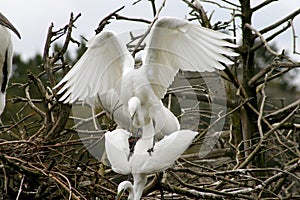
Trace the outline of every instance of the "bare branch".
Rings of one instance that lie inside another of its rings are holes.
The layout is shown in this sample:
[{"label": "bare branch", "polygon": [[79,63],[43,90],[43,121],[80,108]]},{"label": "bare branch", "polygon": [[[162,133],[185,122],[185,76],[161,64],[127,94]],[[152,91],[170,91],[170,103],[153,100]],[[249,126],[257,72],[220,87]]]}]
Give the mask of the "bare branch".
[{"label": "bare branch", "polygon": [[280,56],[281,55],[272,50],[265,39],[262,34],[249,24],[248,23],[244,25],[246,26],[246,27],[254,32],[255,32],[256,35],[259,36],[259,37],[264,44],[264,45],[268,51],[272,54],[276,56]]},{"label": "bare branch", "polygon": [[[291,27],[291,23],[287,23],[287,25],[281,29],[269,36],[265,39],[265,41],[266,42],[263,41],[262,41],[255,45],[255,46],[251,48],[251,52],[252,50],[253,52],[257,50],[266,44],[264,43],[267,42],[269,42],[275,38],[279,35],[287,30]],[[259,35],[255,35],[255,37],[257,36]]]},{"label": "bare branch", "polygon": [[163,0],[163,1],[155,16],[153,20],[149,26],[149,27],[145,33],[143,35],[136,45],[132,52],[132,56],[135,57],[136,52],[137,53],[140,46],[144,40],[150,32],[154,24],[157,20],[159,16],[160,13],[165,5],[166,1],[167,0]]},{"label": "bare branch", "polygon": [[266,6],[271,3],[278,1],[279,0],[265,0],[265,1],[261,3],[253,8],[252,7],[252,12],[254,12]]},{"label": "bare branch", "polygon": [[295,11],[289,15],[275,23],[269,26],[264,28],[265,29],[260,30],[259,32],[262,34],[266,33],[278,27],[284,23],[289,21],[295,17],[296,16],[300,14],[300,9],[299,9]]},{"label": "bare branch", "polygon": [[129,21],[140,22],[148,24],[152,23],[151,22],[151,21],[141,18],[133,18],[124,16],[117,14],[113,15],[115,16],[117,20],[125,20]]},{"label": "bare branch", "polygon": [[292,27],[293,41],[293,53],[296,54],[300,55],[300,54],[297,50],[297,46],[296,43],[297,45],[296,41],[298,37],[296,34],[295,27],[293,22],[293,18],[292,20],[291,18],[290,23]]},{"label": "bare branch", "polygon": [[116,12],[118,12],[125,8],[125,6],[123,6],[119,8],[111,13],[101,20],[96,30],[95,29],[96,34],[98,34],[103,30],[106,25],[110,23],[110,21],[108,21],[118,13]]}]

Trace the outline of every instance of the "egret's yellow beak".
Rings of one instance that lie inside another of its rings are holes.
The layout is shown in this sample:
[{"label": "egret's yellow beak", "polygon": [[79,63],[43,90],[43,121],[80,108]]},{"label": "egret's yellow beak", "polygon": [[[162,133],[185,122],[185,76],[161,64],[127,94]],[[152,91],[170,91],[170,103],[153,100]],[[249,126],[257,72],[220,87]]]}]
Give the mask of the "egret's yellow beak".
[{"label": "egret's yellow beak", "polygon": [[131,117],[131,121],[133,121],[136,114],[136,113],[135,111]]},{"label": "egret's yellow beak", "polygon": [[0,24],[10,29],[11,30],[21,39],[21,36],[17,29],[13,26],[5,16],[0,12]]},{"label": "egret's yellow beak", "polygon": [[123,189],[117,193],[116,200],[120,200],[125,190]]}]

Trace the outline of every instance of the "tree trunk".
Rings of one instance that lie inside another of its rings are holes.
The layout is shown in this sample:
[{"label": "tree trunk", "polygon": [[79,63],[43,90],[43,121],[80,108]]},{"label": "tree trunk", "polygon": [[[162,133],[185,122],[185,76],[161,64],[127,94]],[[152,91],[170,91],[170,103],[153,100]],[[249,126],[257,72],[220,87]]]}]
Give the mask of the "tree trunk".
[{"label": "tree trunk", "polygon": [[[246,24],[252,24],[252,10],[250,4],[250,0],[240,0],[241,7],[242,11],[242,17],[241,15],[242,23],[242,30],[243,34],[242,47],[242,52],[241,54],[242,60],[243,78],[242,83],[244,91],[244,98],[252,98],[249,103],[255,108],[257,108],[257,103],[256,88],[253,86],[249,86],[248,81],[255,75],[254,58],[254,51],[251,51],[251,49],[254,45],[254,38],[251,30],[245,27]],[[244,109],[241,109],[241,115],[242,129],[244,141],[247,141],[250,139],[252,143],[247,145],[247,142],[244,144],[246,149],[248,145],[252,145],[258,141],[253,138],[258,138],[259,134],[258,135],[257,120],[257,115],[247,106],[245,106]],[[254,165],[258,167],[264,167],[264,156],[260,152],[255,158],[252,163]]]}]

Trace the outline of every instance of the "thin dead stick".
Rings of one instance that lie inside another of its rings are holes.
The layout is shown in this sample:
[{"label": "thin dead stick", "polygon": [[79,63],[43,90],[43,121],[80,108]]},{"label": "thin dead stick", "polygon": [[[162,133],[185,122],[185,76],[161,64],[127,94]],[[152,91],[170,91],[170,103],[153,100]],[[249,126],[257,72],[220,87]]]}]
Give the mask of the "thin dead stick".
[{"label": "thin dead stick", "polygon": [[275,23],[261,30],[260,31],[261,35],[262,34],[266,33],[278,27],[284,23],[290,20],[291,19],[292,19],[296,16],[300,14],[300,7],[299,9],[289,15]]},{"label": "thin dead stick", "polygon": [[103,30],[106,25],[110,23],[109,21],[112,17],[116,15],[117,13],[118,12],[125,8],[125,6],[123,6],[119,8],[108,15],[103,19],[100,22],[96,30],[95,29],[96,34],[98,34]]},{"label": "thin dead stick", "polygon": [[264,44],[264,45],[268,51],[272,54],[276,56],[281,56],[281,54],[279,54],[273,50],[272,49],[268,44],[268,43],[260,32],[255,29],[254,27],[247,23],[244,25],[249,29],[253,31],[258,37],[259,35],[259,37]]},{"label": "thin dead stick", "polygon": [[270,72],[268,71],[274,70],[276,68],[285,68],[287,69],[281,72],[277,73],[274,75],[268,78],[268,81],[273,77],[276,75],[276,78],[278,75],[276,74],[280,74],[285,73],[290,70],[295,68],[299,68],[300,67],[300,63],[288,62],[280,62],[274,61],[276,62],[272,62],[269,66],[265,67],[251,78],[248,83],[251,86],[262,84],[258,82],[260,78],[261,78],[266,74]]},{"label": "thin dead stick", "polygon": [[148,19],[139,18],[135,18],[123,16],[119,14],[115,14],[114,16],[115,16],[117,20],[124,20],[138,22],[146,23],[147,24],[151,24],[151,21],[147,20]]},{"label": "thin dead stick", "polygon": [[264,83],[262,85],[261,92],[262,96],[262,100],[259,112],[258,120],[257,123],[260,136],[261,139],[263,139],[263,134],[262,123],[262,119],[264,111],[265,102],[266,100],[265,87],[267,83],[268,75],[268,74],[272,72],[272,71],[270,72],[269,73],[265,75]]},{"label": "thin dead stick", "polygon": [[290,22],[292,28],[293,40],[293,53],[296,54],[300,55],[299,51],[298,53],[296,49],[297,48],[296,44],[296,40],[297,38],[295,28],[293,23],[293,19],[291,19]]},{"label": "thin dead stick", "polygon": [[229,112],[221,116],[216,120],[212,123],[211,122],[210,126],[205,129],[200,133],[196,137],[196,138],[193,143],[196,143],[200,141],[202,136],[210,129],[216,125],[218,123],[225,118],[238,110],[246,104],[248,104],[251,99],[250,97],[249,99],[247,99],[242,103],[235,108],[233,109]]},{"label": "thin dead stick", "polygon": [[167,0],[164,0],[161,5],[157,12],[156,13],[156,14],[153,20],[149,26],[149,27],[146,32],[145,32],[141,38],[135,46],[132,53],[132,56],[135,57],[135,55],[138,51],[139,47],[145,39],[150,32],[154,24],[157,20],[160,13],[165,5],[166,1]]},{"label": "thin dead stick", "polygon": [[265,1],[258,5],[253,8],[252,7],[252,12],[254,12],[262,8],[263,8],[269,4],[274,2],[279,0],[265,0]]},{"label": "thin dead stick", "polygon": [[28,85],[25,89],[25,91],[26,97],[31,108],[37,113],[44,118],[45,118],[46,114],[36,106],[35,105],[31,100],[29,89],[29,87]]},{"label": "thin dead stick", "polygon": [[298,99],[298,100],[278,110],[276,110],[276,111],[269,114],[264,117],[269,118],[270,118],[270,117],[278,115],[285,111],[297,106],[300,105],[300,99]]},{"label": "thin dead stick", "polygon": [[23,183],[24,181],[25,175],[23,174],[20,185],[18,192],[18,194],[16,198],[16,200],[18,200],[21,194],[22,190]]},{"label": "thin dead stick", "polygon": [[[259,150],[262,146],[263,142],[273,133],[277,130],[287,121],[294,115],[297,110],[298,110],[299,106],[297,106],[288,116],[279,123],[278,124],[278,125],[274,127],[266,133],[264,135],[260,140],[253,151],[252,151],[243,163],[240,163],[242,164],[238,166],[239,170],[241,168],[245,168],[252,159],[258,152]],[[234,169],[236,169],[235,167]]]}]

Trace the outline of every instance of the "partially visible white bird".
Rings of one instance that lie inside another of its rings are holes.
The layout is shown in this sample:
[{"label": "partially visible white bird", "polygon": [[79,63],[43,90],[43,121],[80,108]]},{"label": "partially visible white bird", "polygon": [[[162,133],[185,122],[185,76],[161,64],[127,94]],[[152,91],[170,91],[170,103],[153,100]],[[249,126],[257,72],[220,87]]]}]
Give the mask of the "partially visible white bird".
[{"label": "partially visible white bird", "polygon": [[12,44],[11,37],[10,33],[8,29],[12,30],[21,40],[21,37],[19,33],[16,28],[12,25],[6,17],[0,12],[0,115],[1,115],[5,107],[6,100],[5,99],[6,95],[6,91],[9,79],[10,79],[12,71],[12,67],[13,49]]},{"label": "partially visible white bird", "polygon": [[[132,174],[134,185],[127,181],[120,183],[118,190],[118,196],[121,196],[124,190],[129,190],[129,200],[138,200],[140,199],[147,180],[147,174],[153,173],[164,170],[174,163],[178,158],[189,146],[197,133],[190,130],[180,130],[167,135],[153,146],[153,127],[150,123],[144,127],[142,136],[136,143],[133,151],[130,150],[128,140],[131,134],[125,130],[121,129],[117,129],[111,132],[107,132],[105,135],[105,146],[107,157],[111,164],[113,171],[122,174]],[[149,151],[152,147],[154,148],[150,151]]]},{"label": "partially visible white bird", "polygon": [[58,84],[55,88],[64,85],[57,94],[63,94],[60,100],[66,103],[72,103],[78,100],[86,101],[92,99],[96,100],[99,96],[104,95],[112,89],[116,92],[118,100],[123,107],[123,114],[128,119],[132,118],[134,127],[140,128],[146,125],[152,121],[156,123],[160,120],[154,118],[158,116],[169,124],[173,124],[167,122],[170,119],[175,119],[175,117],[164,117],[164,106],[161,101],[179,69],[183,70],[203,72],[218,69],[222,70],[224,67],[220,62],[226,65],[233,64],[226,56],[238,56],[231,48],[237,46],[224,40],[232,37],[226,34],[211,30],[181,19],[166,17],[157,20],[151,31],[150,38],[143,64],[140,68],[134,68],[134,60],[125,45],[121,43],[113,32],[108,31],[104,31],[92,38],[87,45],[88,49],[76,64]]}]

